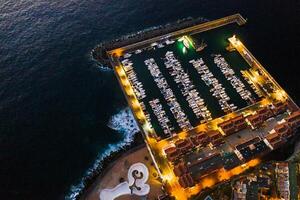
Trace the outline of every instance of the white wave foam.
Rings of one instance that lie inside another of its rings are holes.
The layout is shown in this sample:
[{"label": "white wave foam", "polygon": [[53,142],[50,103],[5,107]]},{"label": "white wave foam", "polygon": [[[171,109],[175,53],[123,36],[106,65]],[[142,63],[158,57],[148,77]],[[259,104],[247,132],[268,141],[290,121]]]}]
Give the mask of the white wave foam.
[{"label": "white wave foam", "polygon": [[134,138],[134,135],[139,132],[139,129],[137,124],[130,109],[129,108],[125,108],[118,113],[112,116],[108,124],[108,126],[112,129],[117,131],[123,135],[123,140],[117,143],[113,144],[109,144],[104,152],[101,152],[97,157],[92,167],[88,169],[81,181],[76,185],[72,185],[70,189],[70,191],[65,198],[65,200],[76,200],[81,191],[85,188],[85,182],[86,178],[90,177],[101,168],[103,160],[114,152],[116,152],[127,146],[131,144]]},{"label": "white wave foam", "polygon": [[112,129],[123,133],[126,132],[130,134],[134,134],[138,132],[139,130],[138,125],[137,125],[132,113],[130,109],[127,107],[119,112],[118,114],[114,115],[113,115],[108,124],[108,126]]},{"label": "white wave foam", "polygon": [[112,68],[109,67],[102,64],[98,61],[95,59],[94,58],[92,54],[93,52],[92,50],[89,54],[89,56],[88,56],[90,61],[92,61],[96,67],[102,71],[113,71]]},{"label": "white wave foam", "polygon": [[99,69],[101,70],[99,71],[112,71],[112,69],[106,66],[102,65],[99,65],[95,66]]}]

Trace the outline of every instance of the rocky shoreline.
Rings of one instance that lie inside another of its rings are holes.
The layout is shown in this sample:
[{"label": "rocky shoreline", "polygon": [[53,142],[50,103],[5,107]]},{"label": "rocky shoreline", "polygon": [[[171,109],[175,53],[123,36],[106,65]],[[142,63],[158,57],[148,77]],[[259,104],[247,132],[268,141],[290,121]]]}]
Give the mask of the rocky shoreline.
[{"label": "rocky shoreline", "polygon": [[81,200],[84,199],[85,194],[88,193],[90,187],[94,184],[96,180],[102,176],[104,176],[105,172],[113,165],[115,161],[126,154],[128,154],[137,149],[141,148],[145,146],[144,140],[141,133],[139,132],[140,133],[135,134],[133,142],[131,144],[124,147],[118,151],[116,151],[112,153],[108,156],[103,159],[96,170],[95,170],[91,176],[88,176],[84,178],[83,183],[83,189],[81,189],[78,193],[74,195],[71,199],[77,200]]}]

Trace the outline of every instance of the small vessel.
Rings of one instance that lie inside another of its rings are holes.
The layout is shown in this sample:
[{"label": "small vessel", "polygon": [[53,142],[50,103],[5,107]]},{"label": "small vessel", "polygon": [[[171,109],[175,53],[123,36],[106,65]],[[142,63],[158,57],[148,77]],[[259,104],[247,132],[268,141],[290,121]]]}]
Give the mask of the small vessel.
[{"label": "small vessel", "polygon": [[159,43],[155,42],[151,44],[151,47],[157,46],[158,44]]},{"label": "small vessel", "polygon": [[197,52],[202,51],[206,46],[207,48],[207,44],[205,43],[204,43],[203,39],[201,43],[199,46],[197,44],[196,49]]},{"label": "small vessel", "polygon": [[158,46],[158,48],[163,48],[165,46],[161,43],[159,43]]},{"label": "small vessel", "polygon": [[132,55],[130,53],[126,53],[125,55],[124,53],[124,58],[128,58]]},{"label": "small vessel", "polygon": [[167,45],[172,44],[176,41],[167,39],[166,42]]},{"label": "small vessel", "polygon": [[184,46],[188,49],[190,45],[189,44],[188,40],[183,40],[183,42]]},{"label": "small vessel", "polygon": [[135,52],[135,54],[138,54],[142,52],[142,50],[141,49],[137,49]]}]

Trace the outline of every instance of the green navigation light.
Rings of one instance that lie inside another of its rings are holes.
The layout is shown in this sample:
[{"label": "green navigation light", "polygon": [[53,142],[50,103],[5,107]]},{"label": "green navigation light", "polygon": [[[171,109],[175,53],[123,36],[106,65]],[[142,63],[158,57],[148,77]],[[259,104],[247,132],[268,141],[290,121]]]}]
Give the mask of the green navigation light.
[{"label": "green navigation light", "polygon": [[185,53],[186,53],[188,49],[193,48],[195,49],[194,43],[191,38],[186,35],[183,36],[178,39],[178,42],[181,42],[185,48],[181,50]]}]

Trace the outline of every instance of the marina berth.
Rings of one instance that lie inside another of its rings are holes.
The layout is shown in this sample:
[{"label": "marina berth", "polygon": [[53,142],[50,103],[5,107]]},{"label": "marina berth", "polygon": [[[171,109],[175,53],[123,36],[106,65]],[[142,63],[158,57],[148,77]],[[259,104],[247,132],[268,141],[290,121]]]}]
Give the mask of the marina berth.
[{"label": "marina berth", "polygon": [[238,93],[241,97],[241,98],[245,100],[249,103],[253,103],[255,102],[253,97],[250,91],[246,89],[246,88],[243,82],[236,76],[234,71],[227,62],[222,56],[221,54],[216,54],[218,55],[214,55],[214,62],[220,69],[228,81],[230,81],[230,82],[233,87]]},{"label": "marina berth", "polygon": [[190,109],[191,107],[193,111],[197,118],[202,118],[206,121],[208,121],[212,119],[210,111],[207,108],[204,101],[200,96],[198,91],[195,88],[189,76],[183,69],[180,62],[176,59],[174,53],[171,51],[169,51],[165,54],[164,63],[169,72],[171,76],[173,76],[174,80],[178,85],[182,94],[186,99],[187,103],[188,102]]},{"label": "marina berth", "polygon": [[142,102],[141,100],[140,105],[144,113],[148,123],[148,125],[151,127],[149,128],[153,128],[151,123],[151,119],[150,114],[149,114],[143,101]]},{"label": "marina berth", "polygon": [[140,106],[143,111],[148,122],[148,126],[152,129],[153,128],[151,122],[150,114],[149,114],[143,101],[142,100],[147,97],[147,96],[142,83],[138,80],[136,73],[133,68],[133,63],[129,59],[125,59],[121,61],[122,65],[123,68],[131,85],[136,96],[139,101]]},{"label": "marina berth", "polygon": [[226,113],[231,112],[237,109],[237,105],[236,107],[233,103],[230,103],[230,98],[226,92],[225,89],[214,76],[205,64],[202,58],[198,59],[189,61],[194,67],[200,75],[205,84],[211,88],[210,91],[214,97],[218,99],[219,104],[222,110]]},{"label": "marina berth", "polygon": [[158,66],[153,58],[151,58],[144,61],[144,62],[148,69],[161,93],[162,93],[166,101],[170,108],[170,109],[180,128],[185,131],[193,129],[193,127],[189,121],[186,115],[183,111],[174,94],[172,90],[169,86],[162,74]]},{"label": "marina berth", "polygon": [[132,86],[135,94],[138,100],[141,100],[145,98],[146,96],[145,91],[143,87],[143,84],[139,81],[138,80],[135,72],[132,65],[134,64],[128,59],[126,59],[122,61],[122,63],[123,67]]},{"label": "marina berth", "polygon": [[264,96],[261,90],[256,86],[255,85],[253,81],[248,78],[250,77],[246,74],[251,74],[250,76],[256,76],[254,75],[253,74],[254,73],[252,69],[247,70],[249,71],[241,71],[243,77],[247,82],[255,93],[257,94],[259,98],[262,98]]},{"label": "marina berth", "polygon": [[163,109],[162,105],[160,103],[159,99],[155,99],[151,101],[149,101],[149,103],[150,105],[153,111],[153,112],[157,118],[163,130],[165,135],[169,137],[172,136],[172,133],[174,129],[170,123],[170,121],[165,112]]}]

